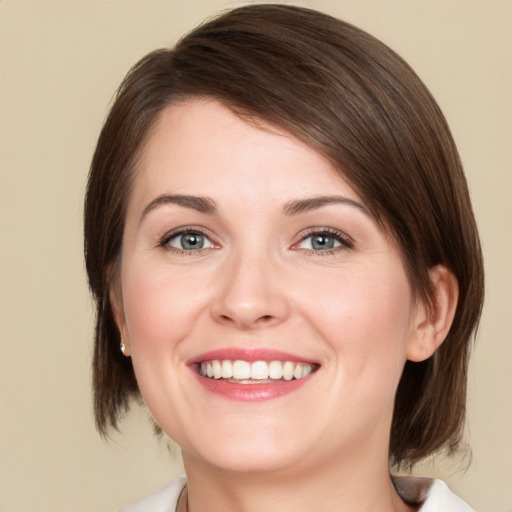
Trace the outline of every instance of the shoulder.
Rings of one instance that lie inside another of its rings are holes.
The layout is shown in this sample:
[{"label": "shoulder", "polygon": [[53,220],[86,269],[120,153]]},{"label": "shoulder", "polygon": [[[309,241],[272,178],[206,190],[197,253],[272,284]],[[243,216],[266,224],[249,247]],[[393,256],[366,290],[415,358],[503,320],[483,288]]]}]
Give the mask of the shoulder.
[{"label": "shoulder", "polygon": [[473,508],[452,492],[443,480],[409,476],[398,477],[394,476],[393,482],[398,493],[403,500],[411,504],[421,504],[419,512],[475,512]]},{"label": "shoulder", "polygon": [[[452,492],[443,480],[414,477],[394,477],[393,480],[399,494],[406,500],[412,503],[423,502],[419,512],[475,512],[473,508]],[[167,486],[150,495],[138,502],[123,508],[120,512],[174,512],[180,495],[187,482],[183,475]]]},{"label": "shoulder", "polygon": [[452,512],[475,512],[473,508],[451,491],[444,481],[436,479],[432,483],[426,500],[420,510],[422,512],[439,512],[443,511]]},{"label": "shoulder", "polygon": [[138,502],[124,508],[119,512],[175,512],[178,499],[186,483],[185,477],[181,476],[165,487],[155,492]]}]

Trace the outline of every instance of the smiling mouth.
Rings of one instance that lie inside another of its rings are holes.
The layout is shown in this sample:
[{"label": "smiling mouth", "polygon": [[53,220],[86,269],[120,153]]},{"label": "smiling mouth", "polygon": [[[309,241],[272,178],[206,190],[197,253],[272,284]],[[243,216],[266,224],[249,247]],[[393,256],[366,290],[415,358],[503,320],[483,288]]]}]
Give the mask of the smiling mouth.
[{"label": "smiling mouth", "polygon": [[208,361],[203,361],[197,364],[197,372],[203,377],[216,380],[222,379],[242,384],[259,384],[280,381],[288,381],[301,379],[309,375],[318,369],[319,365],[302,362],[282,361],[277,360],[267,361],[260,360],[251,362],[243,360],[216,359]]}]

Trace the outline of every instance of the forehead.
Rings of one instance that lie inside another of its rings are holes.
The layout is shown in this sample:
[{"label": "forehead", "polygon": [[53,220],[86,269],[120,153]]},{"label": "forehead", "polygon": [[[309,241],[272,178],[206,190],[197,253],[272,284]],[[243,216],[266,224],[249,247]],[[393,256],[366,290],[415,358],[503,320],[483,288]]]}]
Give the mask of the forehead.
[{"label": "forehead", "polygon": [[358,199],[357,195],[334,167],[321,154],[288,133],[261,121],[243,118],[215,100],[194,99],[165,108],[149,134],[136,168],[134,195],[147,197],[158,193],[201,194],[208,195],[213,194],[219,197],[244,198],[254,197],[256,192],[265,190],[267,197],[282,198],[286,195],[329,194],[333,192],[333,188],[354,200]]}]

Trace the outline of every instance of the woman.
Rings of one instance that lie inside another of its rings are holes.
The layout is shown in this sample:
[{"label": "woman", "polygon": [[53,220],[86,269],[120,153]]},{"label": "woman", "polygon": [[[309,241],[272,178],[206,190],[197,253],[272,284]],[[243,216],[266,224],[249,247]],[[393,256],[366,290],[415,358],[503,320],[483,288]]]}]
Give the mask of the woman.
[{"label": "woman", "polygon": [[296,510],[462,511],[472,509],[439,481],[390,476],[390,469],[408,468],[438,450],[456,451],[464,425],[466,372],[470,340],[478,322],[483,298],[483,270],[478,236],[458,155],[444,117],[422,82],[399,56],[374,38],[352,26],[315,11],[283,5],[254,5],[235,9],[197,28],[172,49],[153,52],[140,61],[125,78],[101,134],[91,168],[85,211],[86,270],[98,308],[94,365],[95,410],[98,429],[104,436],[135,399],[143,399],[158,427],[181,447],[186,476],[127,510],[163,511]]}]

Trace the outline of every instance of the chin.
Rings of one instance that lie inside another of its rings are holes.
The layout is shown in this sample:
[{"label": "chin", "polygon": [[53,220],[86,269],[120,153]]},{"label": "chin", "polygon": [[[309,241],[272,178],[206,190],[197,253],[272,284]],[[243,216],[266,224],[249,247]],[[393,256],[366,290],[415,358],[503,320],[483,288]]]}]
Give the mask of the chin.
[{"label": "chin", "polygon": [[[270,450],[266,453],[256,452],[252,452],[246,449],[239,453],[225,453],[221,455],[215,454],[206,454],[201,457],[204,463],[209,466],[214,468],[217,472],[232,473],[238,475],[250,475],[263,474],[267,475],[274,474],[285,474],[292,470],[297,471],[297,463],[293,457],[287,457],[282,452]],[[187,455],[183,453],[185,464],[186,464]]]},{"label": "chin", "polygon": [[207,440],[204,436],[199,442],[183,443],[182,448],[185,464],[188,457],[196,460],[200,459],[207,465],[212,466],[221,471],[241,474],[282,472],[295,467],[304,459],[304,440],[281,432],[279,428],[271,430],[260,425],[255,428],[246,428],[236,431],[231,428],[225,428],[223,433],[212,436],[212,430]]}]

